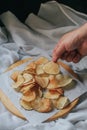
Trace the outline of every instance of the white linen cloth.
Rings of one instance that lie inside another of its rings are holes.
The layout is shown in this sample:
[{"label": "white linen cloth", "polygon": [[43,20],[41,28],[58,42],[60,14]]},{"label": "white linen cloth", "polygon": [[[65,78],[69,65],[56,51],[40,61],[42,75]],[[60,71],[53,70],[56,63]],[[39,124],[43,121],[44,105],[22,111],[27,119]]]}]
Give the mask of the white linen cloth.
[{"label": "white linen cloth", "polygon": [[[55,1],[51,1],[41,5],[40,9],[37,16],[32,13],[28,16],[25,22],[25,24],[21,23],[16,17],[15,15],[8,11],[8,12],[3,13],[0,17],[1,20],[5,26],[6,31],[5,29],[2,33],[1,29],[1,34],[5,37],[2,39],[0,38],[2,41],[0,43],[0,73],[4,72],[6,68],[17,60],[25,58],[29,56],[36,56],[44,53],[42,52],[45,51],[50,55],[51,55],[52,50],[58,41],[61,36],[67,32],[79,27],[83,24],[87,22],[87,15],[84,14],[76,11],[69,7],[62,4],[60,4]],[[86,100],[80,104],[75,108],[65,117],[49,123],[42,123],[38,125],[34,126],[33,124],[33,126],[27,121],[25,121],[13,115],[8,111],[4,108],[4,107],[1,102],[0,105],[0,130],[49,130],[47,129],[54,130],[86,130],[87,128],[87,100]],[[83,78],[85,85],[87,85],[87,74],[82,72],[87,69],[86,65],[87,61],[87,57],[84,57],[81,62],[77,64],[70,63],[69,65],[71,65],[75,71],[79,71],[80,76]],[[28,26],[25,25],[27,24]]]}]

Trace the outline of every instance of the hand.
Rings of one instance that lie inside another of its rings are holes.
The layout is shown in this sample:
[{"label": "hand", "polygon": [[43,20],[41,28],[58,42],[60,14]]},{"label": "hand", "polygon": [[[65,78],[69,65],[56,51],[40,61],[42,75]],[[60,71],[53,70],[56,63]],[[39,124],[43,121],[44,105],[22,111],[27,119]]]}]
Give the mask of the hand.
[{"label": "hand", "polygon": [[53,55],[52,58],[53,56],[53,61],[55,62],[60,58],[69,62],[71,62],[71,61],[75,63],[79,62],[81,59],[83,57],[87,55],[87,24],[84,24],[84,25],[77,29],[66,34],[61,38],[56,46],[53,51]]}]

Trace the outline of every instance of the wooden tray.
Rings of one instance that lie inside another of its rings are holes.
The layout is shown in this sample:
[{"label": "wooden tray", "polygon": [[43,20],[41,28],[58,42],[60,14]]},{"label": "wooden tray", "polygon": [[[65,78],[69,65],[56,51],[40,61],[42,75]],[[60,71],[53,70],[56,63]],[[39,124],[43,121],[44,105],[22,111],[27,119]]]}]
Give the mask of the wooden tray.
[{"label": "wooden tray", "polygon": [[[4,106],[13,114],[22,119],[26,120],[26,119],[21,113],[14,105],[10,100],[0,88],[0,99]],[[79,98],[76,99],[72,102],[65,108],[61,110],[54,115],[48,119],[47,118],[46,122],[55,120],[66,115],[75,107],[79,100]],[[28,59],[24,59],[17,62],[11,65],[5,72],[6,72],[24,63],[32,59],[33,58],[26,58]],[[58,62],[58,64],[59,64],[63,67],[70,73],[75,77],[79,79],[78,75],[72,70],[69,66],[62,62]]]}]

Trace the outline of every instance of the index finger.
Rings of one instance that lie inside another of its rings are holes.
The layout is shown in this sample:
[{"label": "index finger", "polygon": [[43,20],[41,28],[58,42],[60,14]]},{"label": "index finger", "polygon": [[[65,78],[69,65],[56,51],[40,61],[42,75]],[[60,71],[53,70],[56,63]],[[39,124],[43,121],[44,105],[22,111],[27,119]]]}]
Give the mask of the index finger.
[{"label": "index finger", "polygon": [[60,44],[58,45],[54,48],[52,56],[52,60],[55,62],[57,62],[57,61],[63,54],[66,50],[64,46],[65,45]]}]

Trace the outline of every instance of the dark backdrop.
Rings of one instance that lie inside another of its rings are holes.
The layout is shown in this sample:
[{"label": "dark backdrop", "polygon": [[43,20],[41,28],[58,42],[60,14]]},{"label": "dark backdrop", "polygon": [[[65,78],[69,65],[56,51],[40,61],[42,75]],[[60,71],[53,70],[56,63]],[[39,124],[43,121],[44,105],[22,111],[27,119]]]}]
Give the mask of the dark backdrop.
[{"label": "dark backdrop", "polygon": [[[0,0],[0,14],[8,10],[9,10],[15,14],[21,21],[24,21],[29,13],[33,12],[33,13],[37,14],[38,11],[41,3],[44,2],[49,1],[51,0]],[[55,0],[61,3],[65,4],[77,10],[78,11],[85,13],[87,13],[87,0]]]}]

